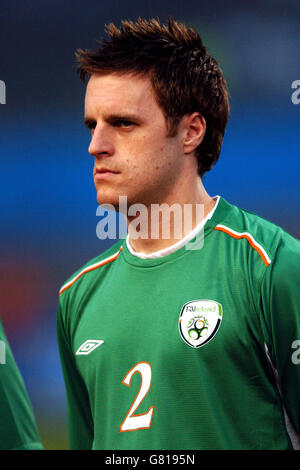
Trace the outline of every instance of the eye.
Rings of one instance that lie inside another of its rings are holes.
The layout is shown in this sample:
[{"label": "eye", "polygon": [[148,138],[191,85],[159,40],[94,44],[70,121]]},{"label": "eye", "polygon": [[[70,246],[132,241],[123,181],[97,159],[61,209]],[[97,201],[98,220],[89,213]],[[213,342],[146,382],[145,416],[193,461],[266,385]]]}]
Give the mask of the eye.
[{"label": "eye", "polygon": [[85,120],[85,125],[87,129],[91,132],[93,132],[96,126],[96,122],[91,120],[87,120],[86,122]]},{"label": "eye", "polygon": [[127,120],[123,120],[119,119],[121,120],[117,120],[112,123],[114,127],[125,128],[130,128],[136,125],[134,122]]}]

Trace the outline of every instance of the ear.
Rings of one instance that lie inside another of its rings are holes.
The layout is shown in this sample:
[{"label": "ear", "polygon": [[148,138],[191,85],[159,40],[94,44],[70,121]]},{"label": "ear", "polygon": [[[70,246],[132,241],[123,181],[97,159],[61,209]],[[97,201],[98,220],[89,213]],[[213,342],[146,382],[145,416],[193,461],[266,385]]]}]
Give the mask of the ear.
[{"label": "ear", "polygon": [[185,116],[183,120],[184,138],[183,146],[184,150],[184,154],[188,154],[193,153],[196,148],[200,145],[204,137],[206,129],[206,122],[203,116],[200,113],[196,112],[192,114]]}]

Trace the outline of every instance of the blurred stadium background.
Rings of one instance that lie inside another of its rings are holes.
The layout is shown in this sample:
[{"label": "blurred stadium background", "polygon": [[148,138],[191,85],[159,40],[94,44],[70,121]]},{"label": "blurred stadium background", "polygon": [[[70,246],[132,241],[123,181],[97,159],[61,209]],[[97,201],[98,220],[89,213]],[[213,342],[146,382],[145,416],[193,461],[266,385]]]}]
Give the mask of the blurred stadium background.
[{"label": "blurred stadium background", "polygon": [[300,78],[299,56],[300,4],[298,0],[205,1],[194,0],[136,1],[52,0],[34,1],[0,0],[0,79],[6,82],[6,105],[0,105],[1,210],[0,315],[32,401],[42,441],[46,449],[68,449],[65,395],[56,342],[56,311],[58,290],[67,278],[88,260],[105,250],[110,243],[96,238],[97,206],[92,177],[92,160],[87,151],[89,135],[82,124],[84,88],[75,72],[74,49],[93,47],[103,34],[104,24],[126,18],[159,16],[164,21],[171,15],[196,27],[210,50],[220,62],[228,81],[231,97],[231,115],[220,159],[214,170],[204,180],[210,194],[220,194],[229,201],[277,223],[296,237],[300,238],[299,199],[299,139],[300,107],[291,102],[291,83]]}]

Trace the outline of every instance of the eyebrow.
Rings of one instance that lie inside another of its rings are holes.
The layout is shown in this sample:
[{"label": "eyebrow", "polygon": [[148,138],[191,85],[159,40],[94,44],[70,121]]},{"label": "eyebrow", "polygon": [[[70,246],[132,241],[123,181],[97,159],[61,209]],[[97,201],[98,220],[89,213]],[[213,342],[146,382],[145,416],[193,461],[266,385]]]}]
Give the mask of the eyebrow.
[{"label": "eyebrow", "polygon": [[[142,122],[141,118],[138,116],[134,114],[125,114],[118,113],[120,114],[114,114],[106,116],[105,119],[106,122],[111,122],[124,120],[125,121],[134,121],[140,123]],[[83,120],[84,125],[89,128],[94,125],[96,124],[96,120],[87,116],[85,116]]]},{"label": "eyebrow", "polygon": [[84,117],[83,121],[84,125],[88,128],[92,127],[92,125],[96,124],[96,121],[93,119],[86,117]]}]

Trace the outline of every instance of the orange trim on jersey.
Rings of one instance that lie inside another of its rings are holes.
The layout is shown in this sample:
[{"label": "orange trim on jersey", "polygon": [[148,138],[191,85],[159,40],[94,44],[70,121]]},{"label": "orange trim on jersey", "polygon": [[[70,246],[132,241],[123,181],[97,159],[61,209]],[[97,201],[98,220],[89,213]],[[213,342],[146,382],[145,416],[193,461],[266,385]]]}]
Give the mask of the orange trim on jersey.
[{"label": "orange trim on jersey", "polygon": [[113,255],[112,256],[105,259],[100,262],[90,266],[84,269],[79,273],[70,281],[67,283],[60,289],[59,294],[60,295],[66,290],[74,284],[82,275],[87,273],[115,260],[119,255],[123,248],[121,246],[118,252]]},{"label": "orange trim on jersey", "polygon": [[262,246],[258,243],[255,240],[251,234],[247,232],[237,232],[224,225],[217,225],[214,229],[214,230],[218,230],[224,232],[232,237],[236,239],[239,239],[246,238],[249,243],[258,253],[266,266],[270,266],[271,260]]}]

